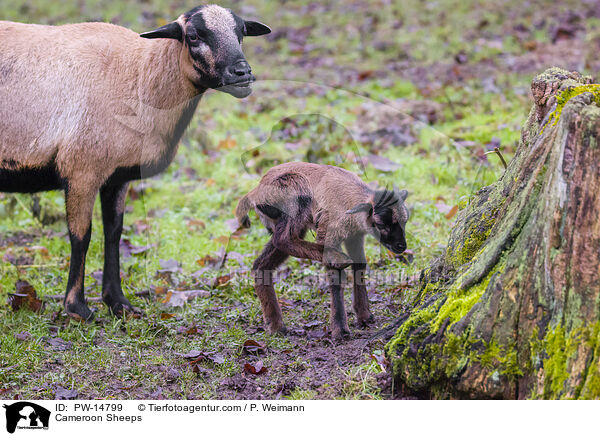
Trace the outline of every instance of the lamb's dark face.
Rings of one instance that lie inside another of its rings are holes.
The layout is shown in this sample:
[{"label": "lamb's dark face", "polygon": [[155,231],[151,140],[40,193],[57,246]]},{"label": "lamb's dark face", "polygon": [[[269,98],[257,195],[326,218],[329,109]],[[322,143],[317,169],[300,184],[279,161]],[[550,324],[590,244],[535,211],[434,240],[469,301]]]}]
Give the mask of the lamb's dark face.
[{"label": "lamb's dark face", "polygon": [[406,250],[407,246],[405,235],[405,227],[409,214],[404,202],[407,196],[407,191],[403,190],[398,192],[392,191],[378,191],[375,196],[372,215],[373,227],[373,235],[379,239],[381,244],[393,252],[400,254]]},{"label": "lamb's dark face", "polygon": [[244,36],[257,36],[270,33],[270,29],[261,23],[250,21],[245,21],[229,10],[216,5],[206,5],[194,9],[181,16],[177,21],[141,35],[148,38],[157,38],[164,37],[177,39],[181,41],[191,60],[191,70],[187,73],[190,79],[199,87],[216,89],[230,94],[238,98],[244,98],[251,93],[250,84],[256,80],[242,51],[242,40]]}]

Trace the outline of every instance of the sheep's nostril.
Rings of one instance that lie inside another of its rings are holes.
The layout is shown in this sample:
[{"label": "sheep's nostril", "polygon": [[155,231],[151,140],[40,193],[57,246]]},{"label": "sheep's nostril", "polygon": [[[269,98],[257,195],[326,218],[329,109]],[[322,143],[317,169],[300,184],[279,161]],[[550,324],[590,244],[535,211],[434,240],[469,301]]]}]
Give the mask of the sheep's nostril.
[{"label": "sheep's nostril", "polygon": [[235,64],[230,70],[232,74],[241,77],[248,75],[250,75],[251,71],[252,71],[250,66],[247,62],[243,61]]}]

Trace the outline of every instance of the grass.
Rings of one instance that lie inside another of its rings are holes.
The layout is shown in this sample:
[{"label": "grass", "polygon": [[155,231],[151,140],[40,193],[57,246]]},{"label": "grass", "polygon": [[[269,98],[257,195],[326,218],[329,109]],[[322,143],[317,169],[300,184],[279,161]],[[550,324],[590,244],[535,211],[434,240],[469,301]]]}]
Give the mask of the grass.
[{"label": "grass", "polygon": [[[492,156],[485,158],[486,145],[498,140],[507,159],[514,151],[530,103],[526,89],[532,74],[514,72],[498,58],[527,55],[526,41],[549,44],[549,30],[569,6],[578,7],[579,2],[548,3],[546,8],[524,8],[514,0],[499,5],[445,0],[432,4],[421,2],[330,2],[318,4],[303,0],[283,4],[247,0],[243,6],[227,1],[222,4],[262,20],[284,36],[275,39],[257,38],[245,42],[245,52],[259,80],[252,96],[242,102],[214,91],[206,94],[185,136],[175,161],[164,174],[131,185],[123,237],[135,246],[149,246],[147,252],[122,259],[123,288],[126,295],[146,313],[142,319],[114,319],[97,303],[99,322],[90,325],[66,322],[57,302],[48,302],[42,313],[14,312],[6,305],[0,305],[0,393],[25,398],[53,398],[56,385],[76,390],[81,398],[235,398],[236,389],[221,385],[225,378],[235,384],[243,361],[256,359],[243,353],[242,345],[248,337],[266,343],[269,352],[260,357],[270,369],[270,379],[256,377],[256,384],[266,395],[297,399],[324,398],[385,398],[374,376],[381,370],[364,352],[334,371],[330,382],[315,386],[308,380],[319,364],[312,358],[309,339],[270,337],[261,330],[261,312],[246,270],[269,236],[257,222],[242,238],[232,238],[229,223],[237,200],[257,183],[260,173],[276,162],[310,159],[360,172],[365,181],[408,188],[411,219],[407,227],[409,246],[416,260],[408,266],[391,257],[371,239],[367,247],[368,259],[391,275],[414,276],[442,251],[452,224],[437,204],[454,205],[502,175],[502,165]],[[69,248],[62,193],[39,194],[42,216],[56,218],[43,225],[31,212],[32,196],[0,193],[0,231],[4,236],[0,250],[0,297],[4,302],[18,279],[29,281],[41,296],[62,294],[66,286]],[[59,3],[45,0],[0,2],[0,19],[56,24],[96,19],[114,22],[141,31],[166,22],[195,4],[167,1]],[[291,304],[284,314],[290,326],[327,319],[328,296],[317,286],[304,286],[302,279],[319,271],[316,265],[290,259],[291,274],[278,285],[280,297]],[[230,259],[227,267],[238,270],[207,299],[197,299],[180,309],[167,308],[154,300],[134,297],[135,292],[160,289],[206,289],[208,281],[224,273],[212,269],[194,277],[206,261],[225,248],[240,254],[243,266]],[[100,210],[96,203],[92,238],[87,260],[86,296],[99,296],[100,284],[91,274],[102,269],[103,255]],[[398,290],[398,283],[380,283],[371,290],[392,304],[378,303],[379,320],[391,320],[412,294]],[[392,126],[414,137],[409,145],[394,147],[385,140],[366,142],[360,134]],[[201,362],[199,374],[179,356],[193,349],[222,354],[224,363]],[[360,160],[374,153],[401,164],[395,171],[378,171],[369,164],[363,173]],[[420,101],[434,108],[430,123],[416,122],[424,111],[410,108]],[[452,74],[455,56],[464,51],[470,70]],[[163,260],[175,259],[182,269],[172,274],[158,274]],[[61,338],[72,346],[61,352],[48,345],[48,338]],[[532,29],[524,40],[512,31],[513,22]],[[492,87],[486,85],[489,62],[495,62]],[[199,332],[188,336],[177,331],[196,324]],[[254,386],[245,385],[242,394],[260,395]],[[598,20],[589,19],[590,36],[598,30]],[[290,134],[288,117],[301,126]],[[19,332],[29,332],[29,340],[14,338]],[[540,18],[547,18],[543,29],[533,26]],[[290,386],[294,374],[305,378]],[[425,73],[407,71],[419,67]]]}]

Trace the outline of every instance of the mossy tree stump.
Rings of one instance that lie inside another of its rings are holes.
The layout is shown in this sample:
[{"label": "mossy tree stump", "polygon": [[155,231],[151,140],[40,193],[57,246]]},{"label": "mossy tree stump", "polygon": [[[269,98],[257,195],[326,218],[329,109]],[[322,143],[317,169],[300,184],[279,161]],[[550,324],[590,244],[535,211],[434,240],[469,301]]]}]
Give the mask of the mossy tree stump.
[{"label": "mossy tree stump", "polygon": [[432,398],[600,398],[600,146],[598,142],[600,131],[600,85],[591,85],[591,78],[552,67],[532,81],[533,108],[523,129],[517,152],[500,180],[476,193],[458,214],[445,254],[421,274],[422,291],[409,316],[385,348],[392,363],[396,389],[403,393]]}]

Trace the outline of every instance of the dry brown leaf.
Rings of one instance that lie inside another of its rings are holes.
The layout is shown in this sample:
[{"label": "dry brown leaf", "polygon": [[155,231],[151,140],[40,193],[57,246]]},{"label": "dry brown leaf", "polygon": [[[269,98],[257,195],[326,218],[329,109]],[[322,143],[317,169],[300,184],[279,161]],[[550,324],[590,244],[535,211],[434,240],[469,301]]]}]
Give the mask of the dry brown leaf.
[{"label": "dry brown leaf", "polygon": [[458,205],[454,205],[451,209],[445,216],[447,220],[449,220],[453,218],[456,214],[458,211]]},{"label": "dry brown leaf", "polygon": [[254,364],[246,363],[244,365],[244,372],[248,374],[259,375],[267,372],[267,368],[264,366],[262,361],[259,361]]},{"label": "dry brown leaf", "polygon": [[230,150],[236,147],[237,143],[237,141],[233,138],[229,137],[225,139],[220,141],[219,140],[218,147],[220,149],[226,149]]},{"label": "dry brown leaf", "polygon": [[37,296],[37,294],[33,286],[27,281],[18,280],[15,286],[17,292],[13,294],[11,293],[8,294],[8,302],[14,311],[24,308],[37,312],[41,311],[42,305],[42,301]]},{"label": "dry brown leaf", "polygon": [[261,344],[255,340],[249,339],[244,342],[243,347],[242,347],[244,352],[250,354],[260,354],[264,353],[266,348],[264,344]]},{"label": "dry brown leaf", "polygon": [[216,281],[216,285],[219,286],[225,285],[226,284],[231,280],[231,276],[229,275],[222,275],[224,276],[219,276]]}]

